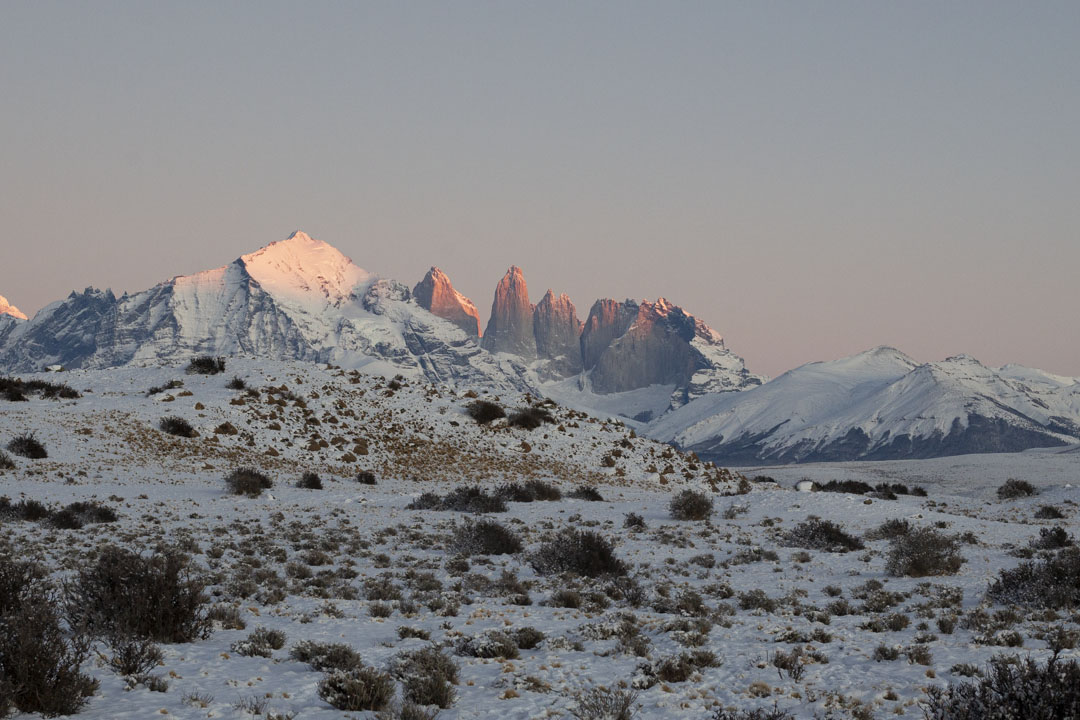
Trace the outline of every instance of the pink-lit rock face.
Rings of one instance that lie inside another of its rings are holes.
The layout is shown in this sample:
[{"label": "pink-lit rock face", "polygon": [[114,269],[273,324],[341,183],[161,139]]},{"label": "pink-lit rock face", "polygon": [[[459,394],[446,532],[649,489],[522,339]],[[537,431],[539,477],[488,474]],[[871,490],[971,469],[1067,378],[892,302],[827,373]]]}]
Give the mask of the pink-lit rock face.
[{"label": "pink-lit rock face", "polygon": [[8,315],[25,321],[28,317],[16,307],[10,304],[6,298],[0,295],[0,315]]},{"label": "pink-lit rock face", "polygon": [[479,318],[477,309],[471,300],[454,289],[448,276],[437,267],[432,267],[421,282],[417,284],[413,290],[413,294],[419,305],[435,315],[451,322],[473,337],[479,337]]},{"label": "pink-lit rock face", "polygon": [[556,297],[550,288],[541,301],[535,306],[533,313],[533,328],[538,358],[549,360],[546,374],[553,377],[564,377],[579,373],[582,369],[580,342],[582,323],[578,318],[575,306],[568,296],[563,294]]},{"label": "pink-lit rock face", "polygon": [[533,331],[533,307],[530,302],[522,269],[512,265],[497,285],[492,306],[491,315],[483,337],[482,346],[490,352],[505,352],[514,354],[527,359],[535,358],[537,353],[536,343]]}]

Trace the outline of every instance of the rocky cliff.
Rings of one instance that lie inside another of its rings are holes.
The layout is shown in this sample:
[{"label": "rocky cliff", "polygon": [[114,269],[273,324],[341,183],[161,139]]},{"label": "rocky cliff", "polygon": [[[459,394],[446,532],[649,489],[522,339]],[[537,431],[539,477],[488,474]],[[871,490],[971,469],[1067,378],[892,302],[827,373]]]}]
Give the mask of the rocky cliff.
[{"label": "rocky cliff", "polygon": [[477,310],[471,300],[454,289],[448,276],[437,267],[432,267],[421,282],[417,284],[413,290],[413,295],[419,305],[435,315],[451,322],[459,327],[473,338],[479,337],[479,318]]},{"label": "rocky cliff", "polygon": [[566,377],[580,373],[582,369],[580,342],[582,323],[577,316],[576,308],[568,296],[563,294],[556,297],[550,288],[540,302],[535,306],[533,314],[533,328],[538,358],[548,361],[541,368],[542,379]]},{"label": "rocky cliff", "polygon": [[482,347],[490,352],[500,352],[512,354],[531,361],[536,358],[537,352],[536,342],[533,330],[533,307],[530,302],[522,269],[512,265],[497,285],[492,305],[491,314],[482,339]]}]

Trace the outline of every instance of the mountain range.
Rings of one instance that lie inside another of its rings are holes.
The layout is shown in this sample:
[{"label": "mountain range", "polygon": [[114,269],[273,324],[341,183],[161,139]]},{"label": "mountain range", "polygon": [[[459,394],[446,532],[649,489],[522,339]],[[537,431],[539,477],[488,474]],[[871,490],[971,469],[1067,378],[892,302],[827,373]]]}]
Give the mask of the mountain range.
[{"label": "mountain range", "polygon": [[488,322],[482,333],[478,308],[435,266],[413,287],[367,272],[330,245],[299,231],[219,268],[171,279],[131,296],[90,288],[44,307],[30,320],[0,296],[0,371],[28,373],[58,364],[71,369],[184,362],[196,354],[295,359],[425,378],[433,382],[547,396],[566,405],[623,419],[641,432],[729,465],[936,456],[962,453],[1011,451],[1080,442],[1080,381],[1017,366],[991,369],[964,355],[924,365],[891,348],[877,348],[850,358],[802,366],[770,381],[750,372],[709,325],[663,298],[652,301],[599,299],[582,322],[570,297],[548,290],[537,304],[531,303],[523,270],[512,265],[496,286]]}]

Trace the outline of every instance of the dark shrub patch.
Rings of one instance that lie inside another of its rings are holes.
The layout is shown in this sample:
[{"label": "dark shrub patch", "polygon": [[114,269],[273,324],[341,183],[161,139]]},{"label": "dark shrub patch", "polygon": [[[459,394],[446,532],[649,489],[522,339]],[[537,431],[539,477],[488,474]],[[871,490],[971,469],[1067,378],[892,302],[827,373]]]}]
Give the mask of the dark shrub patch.
[{"label": "dark shrub patch", "polygon": [[513,502],[557,501],[562,499],[562,494],[558,487],[546,481],[533,479],[522,484],[518,483],[507,483],[496,489],[495,494],[500,498],[506,501]]},{"label": "dark shrub patch", "polygon": [[164,385],[158,386],[153,386],[146,391],[146,396],[149,397],[158,394],[167,390],[183,387],[183,380],[172,380]]},{"label": "dark shrub patch", "polygon": [[290,658],[297,661],[307,663],[316,671],[323,671],[338,670],[347,671],[362,668],[363,664],[361,656],[348,645],[340,644],[321,643],[305,640],[294,646],[290,652]]},{"label": "dark shrub patch", "polygon": [[1065,515],[1060,509],[1054,506],[1047,505],[1043,505],[1034,514],[1035,519],[1064,519]]},{"label": "dark shrub patch", "polygon": [[624,515],[624,520],[623,527],[627,529],[636,530],[643,530],[647,529],[647,525],[642,515],[631,512]]},{"label": "dark shrub patch", "polygon": [[234,376],[226,385],[226,389],[241,391],[247,389],[247,385],[246,381],[238,376]]},{"label": "dark shrub patch", "polygon": [[1009,479],[997,489],[997,497],[1003,500],[1036,495],[1038,491],[1030,482],[1013,479]]},{"label": "dark shrub patch", "polygon": [[433,645],[419,650],[400,654],[393,660],[393,673],[402,681],[404,698],[419,705],[436,705],[441,708],[448,708],[454,703],[455,695],[453,687],[458,681],[458,668],[453,659]]},{"label": "dark shrub patch", "polygon": [[26,401],[29,394],[37,394],[46,399],[76,399],[82,396],[77,391],[65,384],[59,383],[53,383],[41,380],[24,381],[18,378],[10,377],[0,377],[0,395],[10,401]]},{"label": "dark shrub patch", "polygon": [[781,541],[782,546],[795,547],[841,553],[864,548],[862,541],[846,532],[838,525],[832,522],[815,517],[811,517],[783,535]]},{"label": "dark shrub patch", "polygon": [[466,414],[479,424],[484,425],[506,416],[503,408],[496,403],[484,400],[475,400],[467,406],[465,410]]},{"label": "dark shrub patch", "polygon": [[89,641],[84,635],[64,631],[55,591],[43,579],[44,571],[32,563],[18,562],[8,557],[0,557],[0,713],[6,714],[11,706],[22,712],[38,712],[47,717],[77,713],[96,688],[97,683],[80,672],[80,667],[89,654]]},{"label": "dark shrub patch", "polygon": [[1040,528],[1040,533],[1038,538],[1033,538],[1030,543],[1033,548],[1041,550],[1054,550],[1063,548],[1073,544],[1073,539],[1062,526],[1056,526],[1052,528]]},{"label": "dark shrub patch", "polygon": [[478,513],[495,512],[506,512],[506,505],[502,498],[491,495],[478,486],[456,488],[443,498],[431,492],[425,492],[408,505],[406,509],[419,510],[436,510]]},{"label": "dark shrub patch", "polygon": [[786,711],[774,706],[770,709],[764,708],[732,710],[721,708],[716,709],[709,720],[795,720],[795,716]]},{"label": "dark shrub patch", "polygon": [[536,648],[545,637],[543,632],[531,627],[523,627],[514,631],[513,636],[518,648],[522,650],[530,650]]},{"label": "dark shrub patch", "polygon": [[34,522],[46,519],[51,516],[51,511],[40,501],[28,499],[12,505],[9,498],[3,496],[0,500],[0,519],[19,520]]},{"label": "dark shrub patch", "polygon": [[94,502],[75,502],[52,514],[49,519],[54,526],[60,529],[79,529],[88,524],[116,522],[118,515],[112,509]]},{"label": "dark shrub patch", "polygon": [[167,552],[145,557],[124,549],[108,546],[102,550],[95,564],[79,572],[72,582],[66,586],[68,611],[76,627],[85,627],[97,636],[149,638],[159,642],[188,642],[208,636],[211,626],[204,608],[207,598],[203,591],[203,582],[192,575],[187,558],[178,552]]},{"label": "dark shrub patch", "polygon": [[679,520],[694,520],[699,521],[708,519],[713,511],[713,500],[702,492],[686,489],[674,496],[669,503],[669,510],[673,518]]},{"label": "dark shrub patch", "polygon": [[15,469],[16,465],[9,455],[1,449],[0,452],[0,470],[6,470]]},{"label": "dark shrub patch", "polygon": [[383,710],[393,698],[395,691],[393,679],[387,674],[366,666],[346,671],[338,670],[332,671],[323,677],[318,686],[318,696],[336,709],[346,711]]},{"label": "dark shrub patch", "polygon": [[522,545],[515,533],[496,522],[488,520],[481,520],[477,522],[468,522],[456,528],[451,544],[455,552],[468,556],[475,555],[490,555],[513,554],[521,551]]},{"label": "dark shrub patch", "polygon": [[108,661],[111,668],[120,675],[126,676],[148,674],[164,659],[164,655],[160,648],[150,640],[144,638],[118,637],[107,640],[112,654]]},{"label": "dark shrub patch", "polygon": [[24,433],[13,438],[7,445],[7,450],[17,455],[31,459],[42,459],[47,458],[47,452],[43,444],[35,437],[33,433]]},{"label": "dark shrub patch", "polygon": [[608,575],[622,576],[627,574],[628,570],[626,564],[615,556],[611,542],[596,532],[565,529],[553,540],[544,544],[530,559],[531,566],[542,576],[567,572],[590,577],[598,577]]},{"label": "dark shrub patch", "polygon": [[316,490],[323,489],[322,481],[318,474],[313,472],[305,472],[297,483],[297,487],[303,489],[312,489]]},{"label": "dark shrub patch", "polygon": [[539,407],[528,407],[514,412],[510,415],[508,421],[511,426],[518,427],[531,430],[539,427],[545,423],[554,423],[554,418],[549,411]]},{"label": "dark shrub patch", "polygon": [[911,531],[912,527],[910,523],[905,519],[892,519],[884,521],[880,526],[865,533],[865,537],[871,541],[891,539],[899,536],[906,535]]},{"label": "dark shrub patch", "polygon": [[581,485],[567,495],[572,498],[587,501],[602,502],[603,498],[600,492],[595,488],[591,486]]},{"label": "dark shrub patch", "polygon": [[991,659],[984,676],[975,680],[950,683],[947,687],[933,686],[927,689],[928,698],[923,704],[924,715],[929,720],[1004,720],[1016,718],[1080,718],[1080,662],[1074,659],[1063,660],[1056,654],[1043,665],[1030,658],[998,656]]},{"label": "dark shrub patch", "polygon": [[239,468],[228,475],[225,479],[226,487],[233,494],[255,497],[261,494],[263,490],[272,488],[273,483],[267,476],[252,468]]},{"label": "dark shrub patch", "polygon": [[369,485],[376,485],[377,483],[376,477],[374,473],[369,471],[360,471],[357,475],[356,479],[360,484]]},{"label": "dark shrub patch", "polygon": [[831,492],[855,494],[865,494],[874,491],[873,487],[865,482],[850,480],[836,481],[838,480],[832,480],[819,486],[819,490],[826,492]]},{"label": "dark shrub patch", "polygon": [[912,528],[907,534],[896,536],[890,541],[890,549],[885,568],[889,575],[919,577],[956,574],[964,560],[958,552],[959,539],[955,536],[942,533],[932,528]]},{"label": "dark shrub patch", "polygon": [[193,374],[212,375],[221,373],[225,371],[225,360],[223,357],[199,356],[192,359],[186,369],[186,374]]},{"label": "dark shrub patch", "polygon": [[168,416],[160,419],[159,424],[159,429],[164,432],[171,435],[187,438],[192,438],[197,436],[196,432],[189,422],[183,418],[176,416]]},{"label": "dark shrub patch", "polygon": [[988,588],[988,597],[1002,603],[1055,609],[1080,607],[1080,549],[1073,546],[1059,551],[1056,556],[1044,561],[1026,562],[1015,568],[1001,571],[999,578]]}]

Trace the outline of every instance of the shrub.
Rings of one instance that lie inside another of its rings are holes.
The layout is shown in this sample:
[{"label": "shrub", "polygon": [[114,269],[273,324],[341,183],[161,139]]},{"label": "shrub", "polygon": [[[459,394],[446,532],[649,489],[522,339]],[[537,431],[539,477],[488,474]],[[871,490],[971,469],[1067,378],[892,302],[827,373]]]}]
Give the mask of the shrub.
[{"label": "shrub", "polygon": [[529,407],[513,412],[509,417],[508,422],[511,426],[518,427],[530,430],[535,429],[546,423],[554,423],[554,418],[550,412],[542,408],[536,407]]},{"label": "shrub", "polygon": [[226,389],[241,391],[247,389],[247,384],[245,380],[238,376],[234,376],[226,385]]},{"label": "shrub", "polygon": [[297,487],[303,489],[311,489],[316,490],[323,489],[323,485],[321,479],[316,472],[305,472],[297,483]]},{"label": "shrub", "polygon": [[68,385],[61,383],[53,383],[41,380],[24,381],[18,378],[10,377],[0,377],[0,394],[7,400],[16,402],[27,401],[27,394],[38,394],[45,399],[76,399],[82,396]]},{"label": "shrub", "polygon": [[[79,671],[89,654],[89,643],[83,635],[65,632],[54,594],[44,583],[34,581],[22,587],[14,602],[0,611],[0,706],[7,704],[24,713],[39,713],[46,717],[77,713],[97,688],[97,682]],[[11,561],[3,560],[3,566],[11,565]],[[6,573],[0,566],[0,576]]]},{"label": "shrub", "polygon": [[193,357],[186,369],[186,374],[193,374],[212,375],[224,372],[225,368],[225,359],[222,357],[216,357],[206,355]]},{"label": "shrub", "polygon": [[16,465],[9,455],[0,448],[0,470],[6,470],[15,469]]},{"label": "shrub", "polygon": [[47,452],[43,444],[37,439],[33,433],[23,433],[13,438],[7,445],[7,450],[14,454],[31,459],[42,459],[47,458]]},{"label": "shrub", "polygon": [[562,499],[562,494],[558,487],[546,481],[534,479],[528,481],[523,484],[517,483],[508,483],[501,486],[495,491],[496,495],[505,501],[514,502],[557,501]]},{"label": "shrub", "polygon": [[890,548],[886,564],[886,570],[890,575],[899,576],[921,577],[956,574],[964,560],[958,552],[959,540],[954,536],[942,533],[932,528],[914,528],[905,535],[894,537],[890,542]]},{"label": "shrub", "polygon": [[183,418],[176,416],[168,416],[160,418],[159,425],[159,429],[168,434],[180,437],[189,438],[197,437],[197,433],[190,423]]},{"label": "shrub", "polygon": [[284,645],[286,637],[284,632],[277,630],[269,630],[264,627],[259,627],[245,639],[233,643],[229,649],[241,656],[270,658],[275,650],[281,649]]},{"label": "shrub", "polygon": [[543,632],[531,627],[523,627],[514,631],[513,636],[515,642],[518,648],[522,650],[530,650],[535,648],[543,641],[545,636]]},{"label": "shrub", "polygon": [[825,492],[830,492],[856,494],[866,494],[875,490],[872,486],[862,481],[846,480],[840,481],[832,480],[819,486],[819,490]]},{"label": "shrub", "polygon": [[338,643],[322,643],[306,640],[294,646],[290,652],[290,659],[309,664],[315,671],[349,671],[358,669],[364,666],[361,656],[357,652],[347,645]]},{"label": "shrub", "polygon": [[468,522],[456,527],[451,543],[453,549],[457,552],[466,556],[477,555],[490,555],[513,554],[521,551],[522,545],[515,533],[496,522],[488,520],[483,520],[476,522]]},{"label": "shrub", "polygon": [[569,711],[577,720],[631,720],[636,716],[638,692],[631,690],[617,689],[613,690],[601,687],[594,687],[580,695],[577,700],[577,705]]},{"label": "shrub", "polygon": [[1039,534],[1039,538],[1034,538],[1029,542],[1032,548],[1040,550],[1055,550],[1067,547],[1073,544],[1073,539],[1063,527],[1059,526],[1051,528],[1040,528]]},{"label": "shrub", "polygon": [[318,696],[336,709],[345,711],[382,710],[388,705],[394,696],[395,690],[393,679],[387,674],[366,666],[348,671],[335,670],[325,675],[318,685]]},{"label": "shrub", "polygon": [[587,501],[596,502],[602,502],[603,498],[601,494],[596,488],[591,486],[581,485],[567,495],[571,498]]},{"label": "shrub", "polygon": [[999,487],[996,492],[998,498],[1003,500],[1036,495],[1038,491],[1030,482],[1014,479],[1009,479]]},{"label": "shrub", "polygon": [[756,708],[752,710],[744,709],[734,710],[734,711],[721,708],[716,709],[709,720],[795,720],[795,716],[784,710],[780,709],[774,705],[773,709],[760,708]]},{"label": "shrub", "polygon": [[211,624],[204,609],[207,599],[203,591],[204,583],[192,575],[188,558],[173,550],[147,557],[113,546],[108,546],[101,551],[95,564],[78,572],[73,581],[66,586],[68,611],[74,626],[84,627],[97,636],[147,638],[166,643],[189,642],[209,635]]},{"label": "shrub", "polygon": [[504,418],[506,415],[502,407],[493,402],[482,400],[475,400],[466,407],[465,411],[467,415],[481,425],[485,425],[490,423],[497,419]]},{"label": "shrub", "polygon": [[1060,509],[1055,506],[1047,505],[1042,505],[1034,514],[1035,519],[1064,519],[1066,516]]},{"label": "shrub", "polygon": [[932,686],[926,690],[928,696],[923,705],[924,716],[929,720],[1004,720],[1014,718],[1067,718],[1080,717],[1080,662],[1074,659],[1063,660],[1056,654],[1043,665],[1031,658],[1021,659],[1015,656],[997,656],[991,659],[984,676],[975,680],[952,683],[945,687]]},{"label": "shrub", "polygon": [[369,471],[361,471],[357,474],[356,481],[361,484],[375,486],[377,482],[375,474]]},{"label": "shrub", "polygon": [[841,553],[864,548],[862,541],[846,532],[838,525],[832,522],[815,517],[811,517],[783,535],[781,539],[781,544],[787,546]]},{"label": "shrub", "polygon": [[421,510],[431,509],[436,510],[479,513],[494,512],[506,512],[506,505],[501,497],[491,495],[478,486],[456,488],[444,497],[428,492],[424,493],[408,505],[406,509]]},{"label": "shrub", "polygon": [[912,528],[911,524],[905,519],[889,519],[877,527],[865,533],[865,538],[872,541],[881,540],[887,540],[908,534]]},{"label": "shrub", "polygon": [[436,705],[441,708],[449,708],[453,703],[456,696],[452,686],[458,683],[458,668],[454,660],[433,645],[419,650],[400,654],[393,660],[393,672],[403,683],[403,695],[405,700],[421,705]]},{"label": "shrub", "polygon": [[112,509],[92,501],[88,502],[77,501],[50,515],[50,523],[60,529],[79,529],[88,524],[110,523],[116,521],[119,517]]},{"label": "shrub", "polygon": [[708,519],[713,511],[713,500],[701,492],[687,489],[674,496],[669,503],[669,509],[673,518],[679,520],[692,520],[699,521]]},{"label": "shrub", "polygon": [[642,515],[631,512],[625,515],[624,520],[623,527],[627,529],[636,530],[643,530],[647,529],[647,525]]},{"label": "shrub", "polygon": [[273,483],[266,475],[252,468],[237,468],[225,478],[226,487],[233,494],[254,497],[261,495],[263,489],[270,489]]},{"label": "shrub", "polygon": [[458,652],[465,656],[489,659],[495,658],[516,659],[519,655],[517,644],[508,634],[497,630],[488,630],[478,635],[463,639],[458,646]]},{"label": "shrub", "polygon": [[739,594],[738,599],[740,609],[745,610],[751,610],[760,609],[770,613],[775,611],[777,607],[777,601],[767,596],[763,590],[758,589],[754,589]]},{"label": "shrub", "polygon": [[607,575],[624,576],[628,571],[626,564],[615,556],[611,543],[601,535],[593,531],[583,531],[570,528],[564,530],[552,540],[543,544],[540,548],[530,559],[530,563],[539,574],[546,575],[568,572],[589,577],[598,577]]},{"label": "shrub", "polygon": [[1058,552],[1054,557],[1041,561],[1023,563],[1015,568],[1001,571],[1000,576],[988,589],[988,597],[1002,603],[1055,609],[1080,607],[1080,548],[1068,547]]},{"label": "shrub", "polygon": [[163,652],[155,643],[145,638],[123,637],[109,638],[109,647],[113,654],[108,661],[110,667],[120,675],[127,676],[147,674],[161,663],[164,658]]}]

